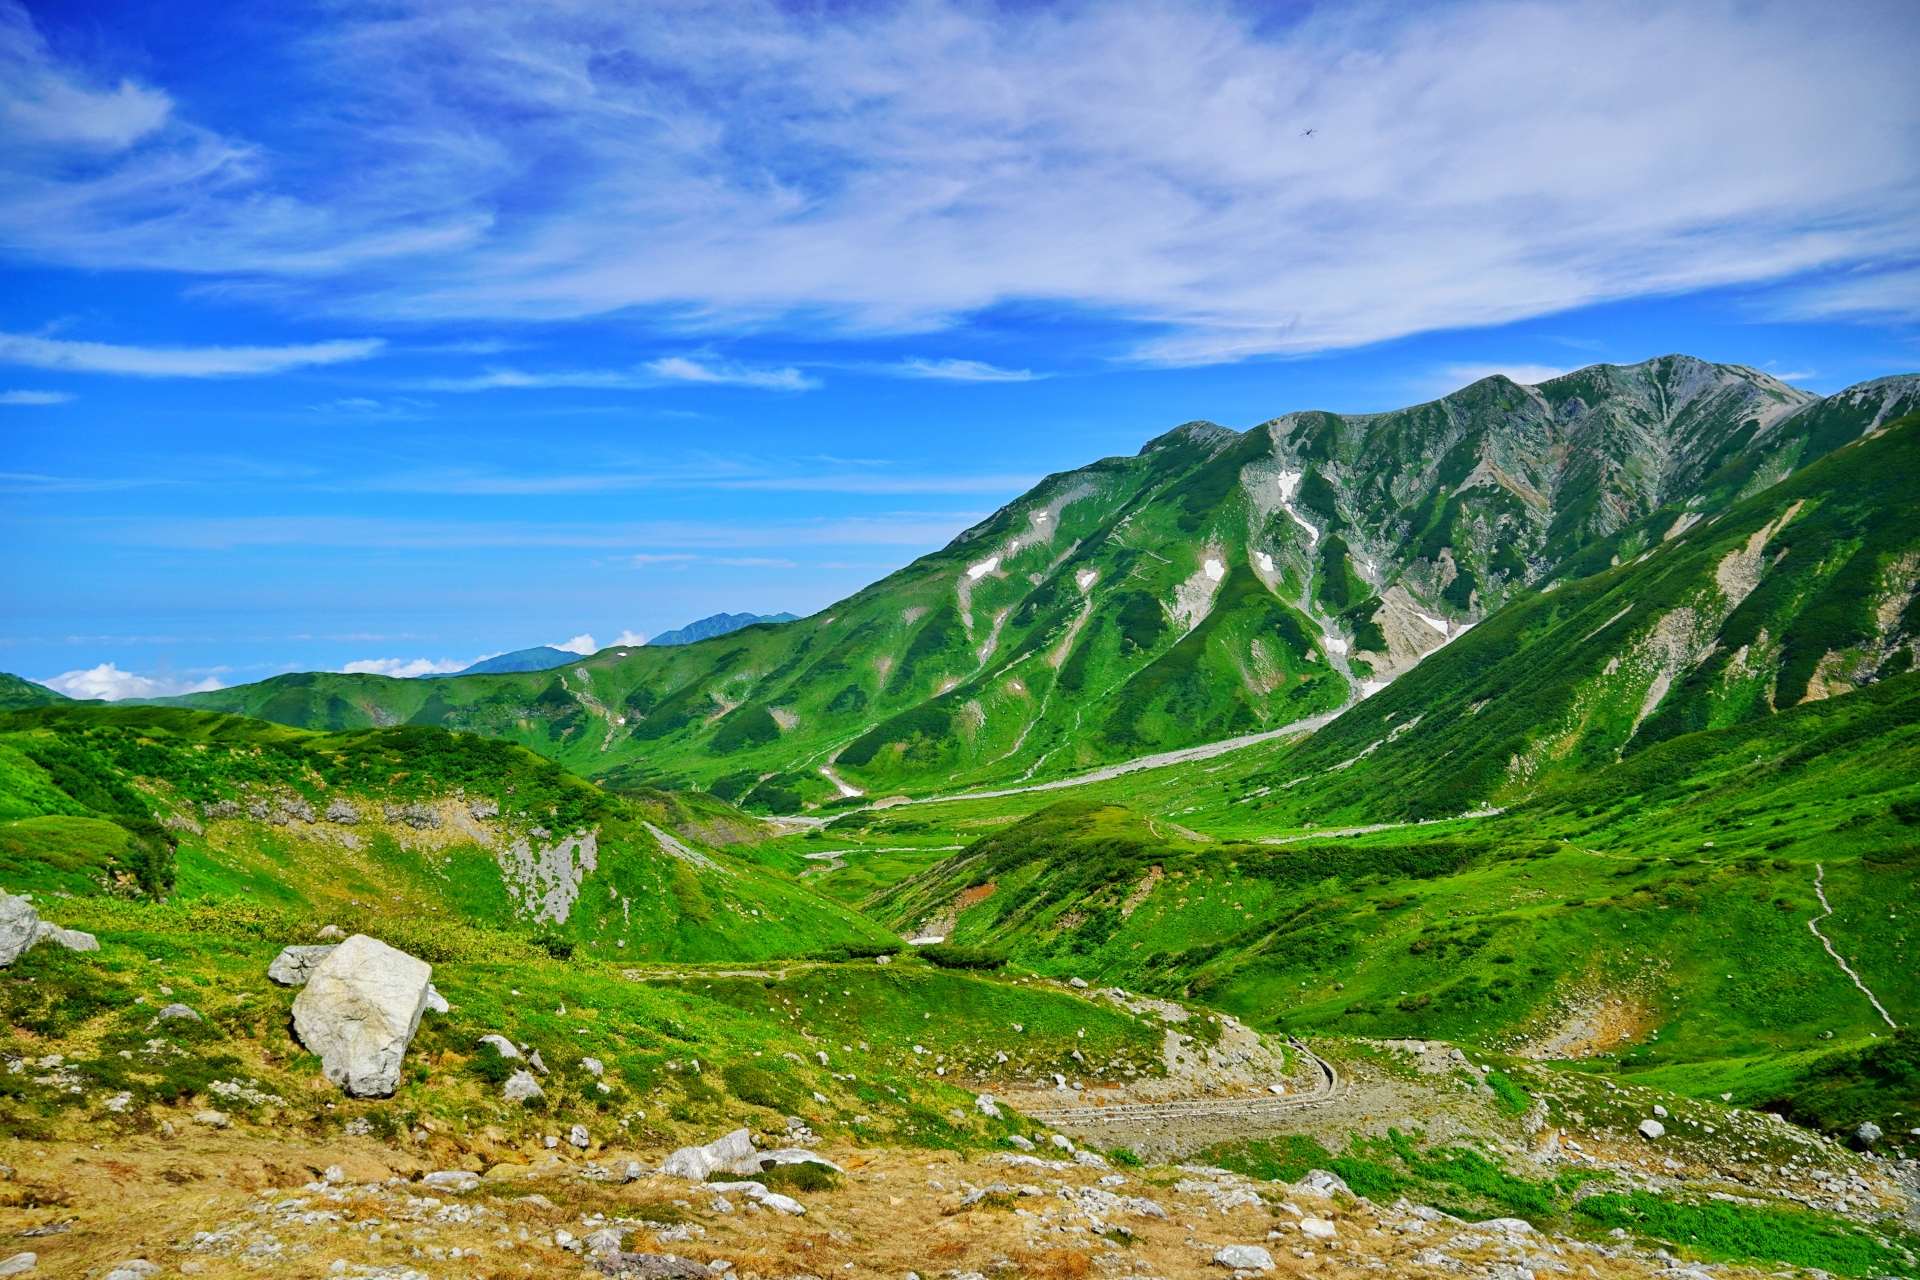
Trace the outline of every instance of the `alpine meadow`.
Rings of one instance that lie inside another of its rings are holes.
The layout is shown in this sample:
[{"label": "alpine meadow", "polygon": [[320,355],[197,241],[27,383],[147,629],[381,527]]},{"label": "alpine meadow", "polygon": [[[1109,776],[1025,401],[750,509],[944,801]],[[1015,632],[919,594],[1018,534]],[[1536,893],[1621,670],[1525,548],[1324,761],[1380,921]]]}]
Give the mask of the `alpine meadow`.
[{"label": "alpine meadow", "polygon": [[[563,666],[413,679],[315,672],[171,698],[86,703],[9,676],[0,717],[0,848],[8,889],[6,1134],[42,1149],[69,1142],[223,1193],[108,1206],[105,1184],[19,1169],[7,1210],[108,1256],[163,1237],[181,1269],[317,1265],[356,1249],[368,1266],[577,1267],[650,1276],[676,1260],[735,1269],[920,1266],[1176,1270],[1244,1246],[1289,1262],[1411,1270],[1600,1264],[1622,1276],[1660,1264],[1915,1275],[1909,1130],[1920,1115],[1920,970],[1906,924],[1920,870],[1920,492],[1920,374],[1879,379],[1818,399],[1751,369],[1674,356],[1523,384],[1492,376],[1432,403],[1374,416],[1292,413],[1240,434],[1202,421],[1040,484],[935,552],[810,617],[559,658]],[[352,983],[339,959],[363,944],[433,976],[386,1056],[324,1040],[320,986]]]}]

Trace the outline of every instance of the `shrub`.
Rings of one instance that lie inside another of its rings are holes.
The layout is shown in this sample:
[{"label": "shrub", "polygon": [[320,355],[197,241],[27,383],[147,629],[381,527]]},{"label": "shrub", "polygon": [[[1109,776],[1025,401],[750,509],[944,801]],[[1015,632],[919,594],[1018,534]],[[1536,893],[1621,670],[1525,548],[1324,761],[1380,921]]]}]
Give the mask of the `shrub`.
[{"label": "shrub", "polygon": [[795,1191],[813,1193],[837,1190],[841,1184],[841,1177],[826,1166],[811,1162],[789,1164],[778,1164],[763,1170],[757,1178],[771,1190],[786,1193]]},{"label": "shrub", "polygon": [[1007,954],[984,948],[944,944],[936,944],[919,948],[919,953],[932,963],[943,968],[961,970],[988,970],[997,969],[1005,965],[1008,959]]}]

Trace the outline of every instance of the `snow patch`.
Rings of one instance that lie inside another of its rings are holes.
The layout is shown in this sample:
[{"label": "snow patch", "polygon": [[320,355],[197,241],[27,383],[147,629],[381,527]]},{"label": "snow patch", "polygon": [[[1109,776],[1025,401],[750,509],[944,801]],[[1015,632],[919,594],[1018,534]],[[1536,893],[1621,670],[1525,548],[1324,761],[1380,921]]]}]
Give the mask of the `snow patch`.
[{"label": "snow patch", "polygon": [[1415,611],[1415,616],[1421,621],[1438,632],[1441,636],[1445,637],[1449,635],[1449,624],[1445,621]]},{"label": "snow patch", "polygon": [[1219,559],[1208,558],[1203,565],[1203,571],[1209,579],[1217,583],[1225,577],[1225,567]]},{"label": "snow patch", "polygon": [[1085,594],[1100,576],[1096,570],[1089,568],[1083,568],[1075,572],[1075,582],[1078,589]]},{"label": "snow patch", "polygon": [[1000,564],[1000,557],[995,556],[971,566],[966,571],[966,576],[973,581],[977,581],[984,576],[998,569]]},{"label": "snow patch", "polygon": [[1262,572],[1270,574],[1274,572],[1274,562],[1270,554],[1263,551],[1255,552],[1255,560]]}]

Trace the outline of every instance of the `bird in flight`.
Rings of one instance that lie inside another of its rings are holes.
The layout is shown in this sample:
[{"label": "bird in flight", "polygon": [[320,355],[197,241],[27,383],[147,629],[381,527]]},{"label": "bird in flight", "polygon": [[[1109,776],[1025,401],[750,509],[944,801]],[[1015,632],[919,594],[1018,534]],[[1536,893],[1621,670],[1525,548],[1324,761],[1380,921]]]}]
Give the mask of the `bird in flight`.
[{"label": "bird in flight", "polygon": [[1310,128],[1303,130],[1301,136],[1306,137],[1310,137],[1316,135],[1317,129],[1315,128]]}]

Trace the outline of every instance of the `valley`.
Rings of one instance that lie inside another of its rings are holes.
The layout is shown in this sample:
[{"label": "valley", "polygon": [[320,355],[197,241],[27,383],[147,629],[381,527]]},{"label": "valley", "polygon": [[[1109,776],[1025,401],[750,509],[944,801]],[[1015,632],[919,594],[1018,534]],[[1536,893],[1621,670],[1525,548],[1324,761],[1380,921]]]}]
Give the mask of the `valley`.
[{"label": "valley", "polygon": [[[812,617],[564,660],[562,667],[410,680],[316,672],[154,702],[81,703],[9,676],[0,703],[0,916],[30,920],[0,978],[0,1220],[50,1273],[107,1275],[136,1256],[193,1275],[502,1276],[718,1263],[714,1276],[1252,1273],[1240,1246],[1295,1274],[1920,1276],[1920,958],[1907,915],[1920,894],[1919,376],[1881,379],[1820,400],[1750,369],[1671,357],[1523,385],[1493,377],[1431,404],[1382,415],[1289,414],[1241,434],[1198,423],[1042,484],[939,551]],[[301,1039],[283,952],[359,936],[432,967],[387,1096],[349,1094]],[[663,1173],[673,1152],[744,1128],[760,1148],[827,1156],[767,1167],[759,1192]]]}]

